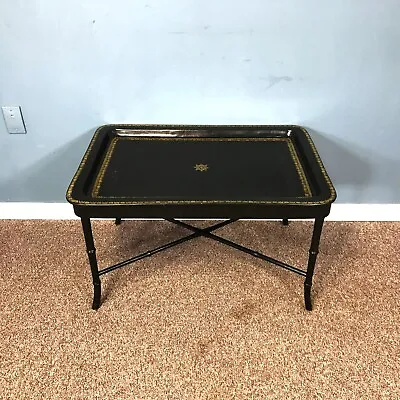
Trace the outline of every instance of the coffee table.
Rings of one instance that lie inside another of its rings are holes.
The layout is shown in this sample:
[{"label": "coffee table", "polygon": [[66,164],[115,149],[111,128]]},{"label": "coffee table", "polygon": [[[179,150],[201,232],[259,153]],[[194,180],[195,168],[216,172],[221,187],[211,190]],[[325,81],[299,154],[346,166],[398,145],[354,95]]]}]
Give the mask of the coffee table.
[{"label": "coffee table", "polygon": [[[204,125],[103,125],[97,129],[67,191],[67,199],[73,206],[75,214],[81,218],[86,247],[93,280],[94,294],[92,309],[99,309],[101,299],[101,276],[134,262],[200,236],[210,238],[305,277],[304,284],[305,309],[312,310],[311,295],[312,282],[324,220],[329,214],[332,202],[336,199],[336,193],[309,134],[304,128],[297,126],[280,126],[252,125],[248,126]],[[191,234],[111,266],[99,270],[91,225],[91,218],[113,218],[118,225],[123,218],[136,218],[163,219],[191,230]],[[303,270],[216,235],[211,232],[240,219],[280,219],[286,225],[289,219],[314,219],[314,224],[307,267]],[[196,228],[181,220],[186,219],[227,219],[203,230]]]}]

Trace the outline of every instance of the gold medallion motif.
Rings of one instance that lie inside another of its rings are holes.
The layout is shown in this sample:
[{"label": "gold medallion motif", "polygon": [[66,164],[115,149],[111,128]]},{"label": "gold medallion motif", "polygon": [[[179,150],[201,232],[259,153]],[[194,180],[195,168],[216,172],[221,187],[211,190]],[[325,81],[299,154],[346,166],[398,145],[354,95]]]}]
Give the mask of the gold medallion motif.
[{"label": "gold medallion motif", "polygon": [[195,170],[197,171],[204,172],[208,170],[209,168],[207,164],[196,164],[194,167]]}]

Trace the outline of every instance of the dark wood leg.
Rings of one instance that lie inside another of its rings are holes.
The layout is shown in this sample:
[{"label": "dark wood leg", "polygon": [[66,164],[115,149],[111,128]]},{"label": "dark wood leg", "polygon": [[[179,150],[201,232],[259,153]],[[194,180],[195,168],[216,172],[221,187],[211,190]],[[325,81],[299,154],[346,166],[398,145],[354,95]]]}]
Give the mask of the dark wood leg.
[{"label": "dark wood leg", "polygon": [[304,291],[305,307],[307,311],[312,311],[311,292],[313,275],[319,247],[320,239],[324,221],[324,218],[316,218],[314,223],[313,234],[310,248],[309,252],[309,256],[307,269],[306,276],[304,284]]},{"label": "dark wood leg", "polygon": [[282,222],[283,225],[287,226],[289,223],[288,219],[283,219]]},{"label": "dark wood leg", "polygon": [[121,218],[116,218],[115,221],[115,225],[120,225],[122,220]]},{"label": "dark wood leg", "polygon": [[91,269],[92,276],[93,282],[94,296],[93,300],[92,309],[96,310],[100,307],[101,291],[101,285],[98,268],[96,254],[96,250],[94,244],[93,238],[90,218],[81,218],[81,221],[83,229],[88,257]]}]

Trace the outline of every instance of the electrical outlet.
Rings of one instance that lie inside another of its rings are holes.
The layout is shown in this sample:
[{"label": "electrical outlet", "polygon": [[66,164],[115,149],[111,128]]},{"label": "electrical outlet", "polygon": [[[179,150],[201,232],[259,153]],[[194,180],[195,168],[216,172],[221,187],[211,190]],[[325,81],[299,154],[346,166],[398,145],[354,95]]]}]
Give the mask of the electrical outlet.
[{"label": "electrical outlet", "polygon": [[25,134],[26,130],[20,106],[3,106],[2,109],[3,115],[8,132],[12,134]]}]

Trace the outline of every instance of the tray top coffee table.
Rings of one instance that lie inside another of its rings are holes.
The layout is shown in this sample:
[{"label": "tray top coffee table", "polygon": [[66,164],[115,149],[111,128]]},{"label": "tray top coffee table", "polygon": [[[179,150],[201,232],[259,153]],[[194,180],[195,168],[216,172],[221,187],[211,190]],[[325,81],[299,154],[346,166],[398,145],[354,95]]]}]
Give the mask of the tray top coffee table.
[{"label": "tray top coffee table", "polygon": [[[204,236],[218,241],[301,275],[305,277],[304,290],[306,310],[311,310],[311,286],[324,218],[329,214],[331,205],[337,195],[310,136],[304,128],[296,126],[235,126],[137,125],[104,125],[97,130],[67,191],[67,200],[73,205],[76,215],[81,218],[93,280],[94,290],[93,309],[99,308],[101,295],[100,276],[111,271],[199,236]],[[90,218],[112,218],[119,224],[122,218],[161,218],[190,229],[192,234],[99,271],[91,226]],[[315,219],[307,270],[302,270],[225,239],[211,232],[239,219],[281,219],[285,225],[289,219]],[[203,229],[196,228],[180,220],[186,218],[228,219],[213,226]]]}]

